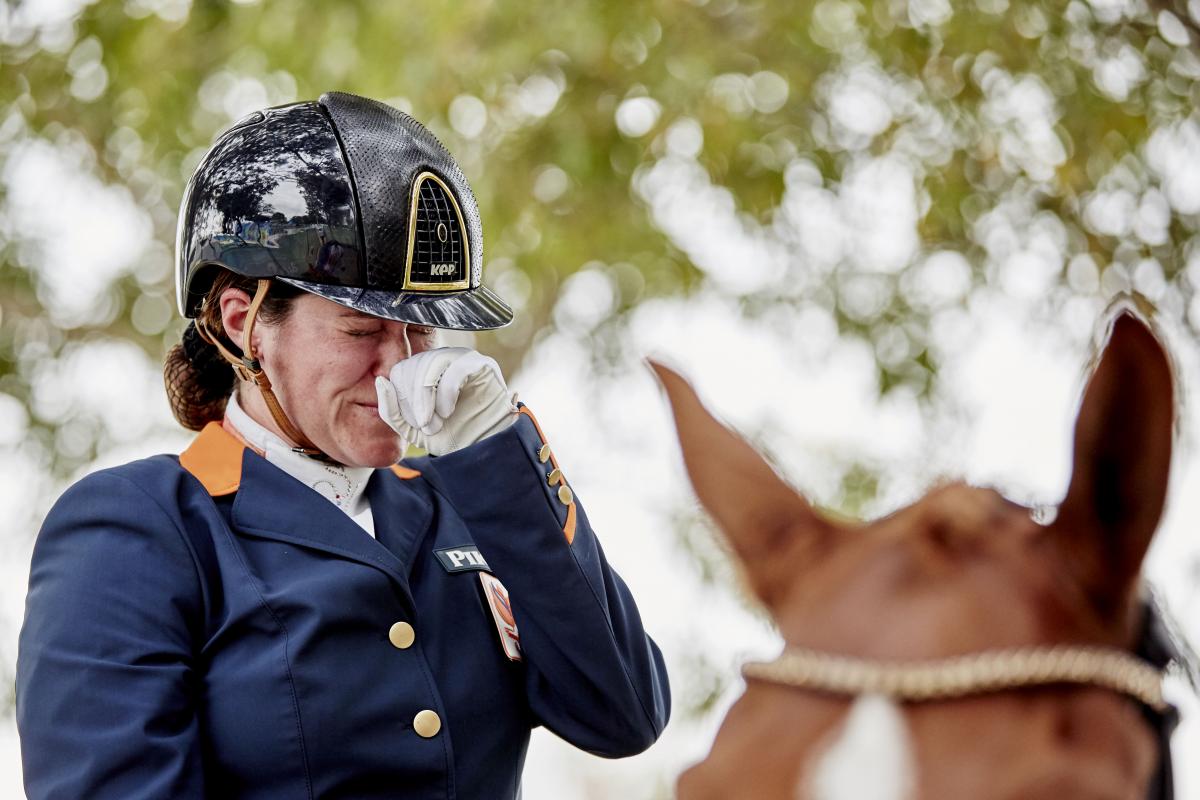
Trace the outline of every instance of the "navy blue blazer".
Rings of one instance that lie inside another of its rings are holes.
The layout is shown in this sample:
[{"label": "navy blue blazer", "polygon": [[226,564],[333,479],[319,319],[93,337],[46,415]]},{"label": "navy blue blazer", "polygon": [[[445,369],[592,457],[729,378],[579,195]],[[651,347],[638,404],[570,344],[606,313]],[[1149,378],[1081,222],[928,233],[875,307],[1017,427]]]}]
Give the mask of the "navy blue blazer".
[{"label": "navy blue blazer", "polygon": [[181,457],[157,456],[89,475],[67,491],[49,514],[35,546],[17,669],[17,712],[27,793],[31,799],[178,798],[456,798],[516,798],[531,727],[542,725],[584,750],[611,758],[639,753],[656,739],[669,717],[669,687],[660,651],[644,631],[631,593],[612,569],[528,411],[510,429],[457,452],[374,473],[367,488],[378,539],[373,539],[333,505],[212,423]]}]

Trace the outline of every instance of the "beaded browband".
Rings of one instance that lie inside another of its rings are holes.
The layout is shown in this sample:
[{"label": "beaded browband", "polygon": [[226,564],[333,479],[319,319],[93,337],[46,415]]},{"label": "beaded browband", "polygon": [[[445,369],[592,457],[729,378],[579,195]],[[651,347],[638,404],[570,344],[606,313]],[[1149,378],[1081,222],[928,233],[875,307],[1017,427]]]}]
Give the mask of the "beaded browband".
[{"label": "beaded browband", "polygon": [[948,699],[1014,688],[1063,683],[1094,685],[1127,694],[1159,712],[1167,708],[1162,692],[1163,672],[1127,652],[1104,648],[1053,646],[986,651],[959,657],[925,661],[889,662],[852,658],[799,648],[787,648],[775,661],[747,663],[742,670],[746,677],[788,686],[845,695],[881,694],[896,700],[914,702]]}]

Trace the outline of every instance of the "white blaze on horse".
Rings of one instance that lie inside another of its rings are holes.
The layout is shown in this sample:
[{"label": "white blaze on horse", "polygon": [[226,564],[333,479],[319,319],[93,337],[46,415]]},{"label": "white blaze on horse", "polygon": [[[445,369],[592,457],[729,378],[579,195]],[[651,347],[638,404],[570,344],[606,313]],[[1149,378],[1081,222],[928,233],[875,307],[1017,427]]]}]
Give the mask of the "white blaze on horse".
[{"label": "white blaze on horse", "polygon": [[683,377],[653,363],[672,405],[687,469],[699,499],[729,540],[754,594],[768,608],[787,646],[780,660],[746,667],[747,689],[725,718],[707,758],[680,776],[678,800],[870,799],[987,800],[1144,800],[1150,791],[1169,798],[1170,788],[1156,789],[1162,748],[1154,722],[1164,711],[1160,671],[1134,655],[1146,618],[1139,590],[1141,564],[1161,516],[1167,490],[1175,410],[1171,364],[1153,333],[1130,312],[1122,310],[1112,322],[1110,338],[1087,385],[1075,429],[1073,471],[1067,495],[1048,525],[995,491],[958,483],[938,488],[913,505],[878,521],[852,526],[827,519],[777,476],[757,452],[708,413]]}]

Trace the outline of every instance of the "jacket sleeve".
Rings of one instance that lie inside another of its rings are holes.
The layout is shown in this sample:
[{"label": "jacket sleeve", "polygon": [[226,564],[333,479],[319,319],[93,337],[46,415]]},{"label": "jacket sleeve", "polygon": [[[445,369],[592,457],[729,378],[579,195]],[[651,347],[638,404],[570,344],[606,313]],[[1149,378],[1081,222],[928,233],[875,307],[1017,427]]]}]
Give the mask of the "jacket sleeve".
[{"label": "jacket sleeve", "polygon": [[619,757],[641,752],[656,740],[669,718],[670,704],[668,679],[660,650],[644,630],[636,604],[627,586],[607,562],[583,510],[562,477],[533,416],[524,408],[520,419],[508,429],[461,450],[431,460],[440,488],[469,526],[476,544],[492,569],[508,590],[520,637],[530,706],[541,723],[569,742],[598,756]]},{"label": "jacket sleeve", "polygon": [[19,640],[16,705],[26,791],[30,800],[79,799],[203,798],[204,794],[191,665],[193,640],[188,621],[204,618],[197,568],[174,517],[126,477],[105,471],[86,478],[67,491],[47,517],[34,548],[25,617]]}]

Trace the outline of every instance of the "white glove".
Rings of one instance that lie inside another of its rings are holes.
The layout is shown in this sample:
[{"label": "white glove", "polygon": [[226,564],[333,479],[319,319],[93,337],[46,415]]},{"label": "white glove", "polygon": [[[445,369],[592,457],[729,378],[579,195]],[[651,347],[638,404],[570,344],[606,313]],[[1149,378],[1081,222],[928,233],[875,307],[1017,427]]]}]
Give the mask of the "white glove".
[{"label": "white glove", "polygon": [[515,404],[516,395],[508,390],[498,365],[493,359],[466,348],[439,348],[417,354],[398,363],[391,369],[389,379],[375,378],[380,417],[407,442],[423,448],[433,455],[444,455],[476,442],[511,425],[519,415]]}]

